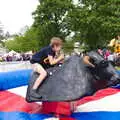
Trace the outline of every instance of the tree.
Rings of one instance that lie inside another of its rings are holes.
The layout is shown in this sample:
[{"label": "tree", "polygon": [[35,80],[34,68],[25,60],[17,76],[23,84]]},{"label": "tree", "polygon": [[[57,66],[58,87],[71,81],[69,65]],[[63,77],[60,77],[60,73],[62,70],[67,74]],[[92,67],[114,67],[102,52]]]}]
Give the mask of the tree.
[{"label": "tree", "polygon": [[0,44],[2,41],[1,40],[5,39],[4,38],[3,27],[3,26],[0,22]]},{"label": "tree", "polygon": [[[120,30],[120,0],[78,0],[78,4],[74,4],[73,0],[39,0],[39,4],[37,8],[33,14],[34,22],[32,26],[23,34],[21,34],[15,37],[14,41],[9,41],[5,44],[11,49],[14,48],[14,50],[21,51],[33,50],[37,50],[44,46],[49,44],[50,40],[53,36],[57,36],[63,38],[71,37],[70,40],[72,37],[72,41],[69,45],[68,40],[66,44],[65,43],[66,48],[72,48],[72,43],[73,42],[76,41],[80,41],[80,43],[84,43],[88,48],[93,49],[98,47],[99,46],[104,47],[102,46],[106,46],[107,42],[113,38],[115,34],[117,34]],[[71,33],[73,33],[73,36],[71,36]],[[71,47],[67,47],[67,46],[71,46]],[[16,45],[17,47],[13,46]]]},{"label": "tree", "polygon": [[68,31],[67,26],[65,20],[64,20],[69,11],[72,10],[73,6],[72,0],[39,0],[39,4],[36,10],[33,14],[35,20],[33,26],[33,27],[37,29],[36,30],[38,35],[37,35],[39,40],[42,45],[43,46],[48,44],[50,39],[52,38],[50,37],[56,36],[64,38],[69,34],[69,29]]},{"label": "tree", "polygon": [[37,50],[44,46],[49,44],[51,38],[55,36],[60,37],[64,39],[70,32],[67,28],[67,27],[66,23],[65,18],[68,13],[74,6],[72,2],[72,0],[39,0],[39,4],[35,12],[33,13],[34,21],[33,25],[29,28],[28,29],[24,34],[19,34],[19,35],[14,37],[14,40],[7,41],[6,44],[5,42],[7,48],[11,50],[12,49],[19,52],[24,51],[33,50]]},{"label": "tree", "polygon": [[4,36],[5,36],[5,39],[9,39],[7,38],[11,37],[10,33],[7,31]]},{"label": "tree", "polygon": [[37,37],[35,30],[32,28],[31,28],[27,30],[24,35],[18,35],[14,36],[14,39],[13,40],[9,40],[5,42],[6,49],[7,48],[10,50],[14,50],[18,52],[24,52],[32,50],[36,51],[36,50],[40,49],[40,47],[38,42],[37,39],[36,41]]},{"label": "tree", "polygon": [[77,32],[78,34],[79,32],[79,37],[91,48],[97,48],[98,44],[100,46],[104,46],[107,44],[108,40],[111,40],[117,32],[120,32],[120,0],[79,0],[79,3],[73,11],[69,12],[69,13],[66,18],[69,28],[70,30],[75,32],[75,36]]}]

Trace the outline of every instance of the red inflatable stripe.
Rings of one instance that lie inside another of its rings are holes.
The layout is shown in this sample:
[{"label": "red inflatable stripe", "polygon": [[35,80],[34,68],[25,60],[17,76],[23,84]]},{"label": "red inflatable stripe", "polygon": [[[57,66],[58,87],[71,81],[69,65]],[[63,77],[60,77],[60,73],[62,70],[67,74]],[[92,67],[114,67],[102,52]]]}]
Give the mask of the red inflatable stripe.
[{"label": "red inflatable stripe", "polygon": [[42,112],[45,113],[54,113],[60,115],[58,114],[63,115],[67,115],[67,116],[71,115],[71,111],[70,104],[69,102],[45,102],[43,103]]},{"label": "red inflatable stripe", "polygon": [[120,89],[108,88],[106,88],[108,89],[100,90],[97,92],[92,96],[88,96],[83,98],[83,99],[76,101],[76,106],[78,106],[82,104],[84,104],[88,102],[98,100],[110,95],[116,94],[116,93],[120,92]]},{"label": "red inflatable stripe", "polygon": [[27,103],[24,98],[15,94],[11,93],[7,91],[4,91],[0,92],[0,111],[4,112],[8,112],[17,111],[31,113],[39,113],[41,109],[41,105],[34,103]]},{"label": "red inflatable stripe", "polygon": [[[0,91],[0,103],[1,101],[0,107],[0,111],[4,112],[8,112],[17,111],[31,113],[52,113],[60,115],[64,115],[69,116],[71,114],[70,103],[68,102],[44,102],[42,107],[40,107],[42,106],[36,103],[27,103],[24,98],[20,96],[10,92],[6,91],[2,91],[1,93]],[[116,93],[120,92],[120,89],[117,89],[109,88],[107,89],[101,90],[96,93],[95,95],[86,97],[78,101],[75,101],[75,105],[78,106],[82,104],[84,104],[88,102],[100,99],[110,95],[116,94]],[[65,118],[60,118],[63,119],[67,119]]]}]

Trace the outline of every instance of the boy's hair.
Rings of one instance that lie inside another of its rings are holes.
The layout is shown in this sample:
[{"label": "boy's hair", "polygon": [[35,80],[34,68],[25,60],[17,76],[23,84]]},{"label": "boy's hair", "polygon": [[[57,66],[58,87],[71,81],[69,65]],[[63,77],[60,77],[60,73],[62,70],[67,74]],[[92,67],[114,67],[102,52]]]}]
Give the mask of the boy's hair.
[{"label": "boy's hair", "polygon": [[51,43],[50,44],[52,47],[57,46],[61,46],[63,44],[63,40],[61,38],[57,37],[53,37],[51,40]]}]

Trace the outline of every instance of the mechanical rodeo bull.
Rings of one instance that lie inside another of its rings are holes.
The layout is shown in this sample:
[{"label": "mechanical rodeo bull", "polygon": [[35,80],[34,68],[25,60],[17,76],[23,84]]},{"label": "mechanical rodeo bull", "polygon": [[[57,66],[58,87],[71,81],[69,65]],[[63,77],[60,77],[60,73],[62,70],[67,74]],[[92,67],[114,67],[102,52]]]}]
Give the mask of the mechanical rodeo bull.
[{"label": "mechanical rodeo bull", "polygon": [[[84,56],[83,58],[77,55],[74,55],[72,56],[64,62],[65,63],[61,66],[54,67],[47,70],[49,74],[45,81],[42,83],[38,89],[38,93],[40,96],[39,100],[36,96],[31,95],[31,89],[35,81],[38,76],[38,73],[33,73],[29,82],[29,86],[28,86],[26,98],[27,102],[40,102],[38,101],[49,103],[58,102],[66,102],[66,103],[78,100],[86,96],[92,95],[97,91],[108,87],[113,86],[120,83],[120,77],[116,72],[115,68],[113,67],[109,61],[105,61],[103,57],[98,54],[97,52],[93,51],[92,51],[87,54],[88,57],[87,62],[84,61]],[[94,65],[94,67],[89,64],[86,63],[89,63],[90,63]]]}]

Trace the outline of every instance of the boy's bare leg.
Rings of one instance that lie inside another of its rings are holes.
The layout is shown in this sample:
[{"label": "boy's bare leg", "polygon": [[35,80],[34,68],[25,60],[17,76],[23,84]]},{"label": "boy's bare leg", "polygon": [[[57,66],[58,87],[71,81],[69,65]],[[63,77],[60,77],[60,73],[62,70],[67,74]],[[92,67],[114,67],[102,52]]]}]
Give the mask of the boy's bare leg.
[{"label": "boy's bare leg", "polygon": [[40,74],[36,81],[35,82],[33,86],[33,89],[36,90],[45,78],[47,75],[47,73],[43,67],[39,64],[36,64],[33,66],[34,70]]},{"label": "boy's bare leg", "polygon": [[41,65],[36,63],[37,64],[33,64],[33,71],[38,72],[40,75],[35,82],[31,91],[31,96],[35,97],[40,99],[42,96],[41,96],[37,93],[37,89],[42,82],[45,78],[47,75],[47,73]]}]

